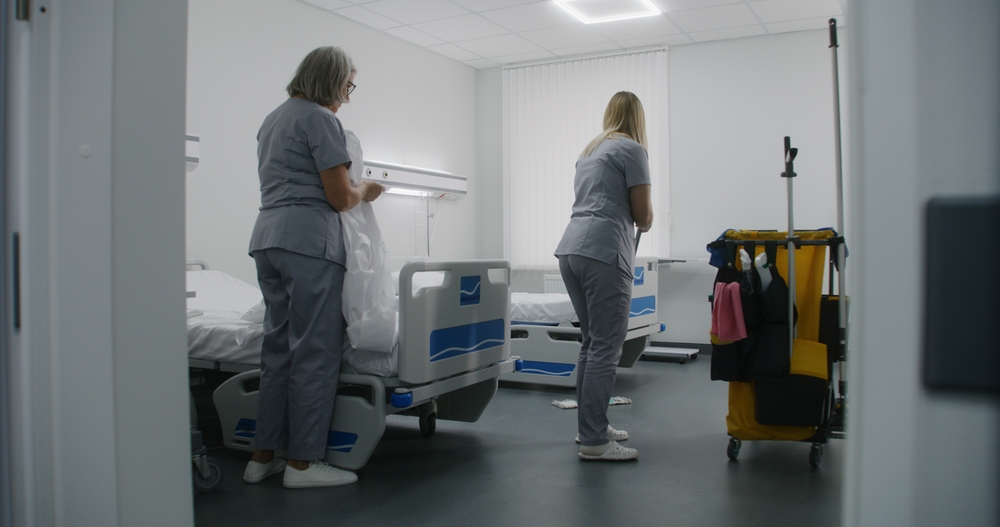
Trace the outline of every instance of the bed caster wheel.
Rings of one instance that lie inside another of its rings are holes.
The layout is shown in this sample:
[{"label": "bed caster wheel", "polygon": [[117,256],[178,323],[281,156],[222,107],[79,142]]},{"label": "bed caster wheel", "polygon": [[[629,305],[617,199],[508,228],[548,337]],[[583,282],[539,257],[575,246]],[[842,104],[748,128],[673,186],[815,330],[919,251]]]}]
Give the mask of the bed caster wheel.
[{"label": "bed caster wheel", "polygon": [[434,433],[436,429],[436,413],[429,413],[425,415],[421,414],[419,421],[420,430],[424,437],[431,437]]},{"label": "bed caster wheel", "polygon": [[813,444],[809,456],[809,463],[811,467],[816,468],[820,466],[823,453],[823,445],[819,444]]},{"label": "bed caster wheel", "polygon": [[727,450],[727,454],[730,460],[735,461],[737,460],[741,446],[741,440],[731,437],[729,443]]},{"label": "bed caster wheel", "polygon": [[215,490],[220,483],[222,475],[221,466],[215,460],[209,459],[205,463],[207,470],[204,474],[196,467],[192,467],[192,471],[193,485],[196,492],[209,492]]}]

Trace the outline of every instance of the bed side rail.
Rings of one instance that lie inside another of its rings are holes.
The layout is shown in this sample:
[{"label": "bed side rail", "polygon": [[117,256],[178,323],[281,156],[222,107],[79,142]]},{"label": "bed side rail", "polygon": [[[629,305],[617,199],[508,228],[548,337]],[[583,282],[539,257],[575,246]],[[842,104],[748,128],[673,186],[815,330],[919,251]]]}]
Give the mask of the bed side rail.
[{"label": "bed side rail", "polygon": [[[509,262],[505,260],[474,260],[443,262],[410,262],[403,267],[399,276],[399,315],[400,321],[399,376],[401,383],[422,384],[493,364],[508,358],[510,354],[510,319]],[[412,278],[415,273],[442,271],[447,273],[444,282],[439,286],[421,289],[414,294],[412,290]]]}]

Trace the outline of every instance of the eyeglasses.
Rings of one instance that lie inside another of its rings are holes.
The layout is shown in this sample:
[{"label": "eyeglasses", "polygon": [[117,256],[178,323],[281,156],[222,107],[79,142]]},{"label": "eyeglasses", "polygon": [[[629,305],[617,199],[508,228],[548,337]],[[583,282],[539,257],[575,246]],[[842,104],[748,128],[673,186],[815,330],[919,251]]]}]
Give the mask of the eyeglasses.
[{"label": "eyeglasses", "polygon": [[357,86],[352,82],[348,81],[348,84],[347,95],[349,95],[355,90]]}]

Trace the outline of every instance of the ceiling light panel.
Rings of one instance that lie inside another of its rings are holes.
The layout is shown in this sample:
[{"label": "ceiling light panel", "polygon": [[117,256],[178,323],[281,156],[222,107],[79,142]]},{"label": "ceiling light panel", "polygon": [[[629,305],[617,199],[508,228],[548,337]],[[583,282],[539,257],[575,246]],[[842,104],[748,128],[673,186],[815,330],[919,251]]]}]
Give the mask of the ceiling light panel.
[{"label": "ceiling light panel", "polygon": [[546,1],[528,4],[482,13],[482,16],[505,28],[515,32],[520,32],[579,23],[578,19],[551,2]]},{"label": "ceiling light panel", "polygon": [[564,9],[584,23],[589,24],[608,22],[657,15],[661,13],[659,9],[648,0],[553,0],[555,4]]}]

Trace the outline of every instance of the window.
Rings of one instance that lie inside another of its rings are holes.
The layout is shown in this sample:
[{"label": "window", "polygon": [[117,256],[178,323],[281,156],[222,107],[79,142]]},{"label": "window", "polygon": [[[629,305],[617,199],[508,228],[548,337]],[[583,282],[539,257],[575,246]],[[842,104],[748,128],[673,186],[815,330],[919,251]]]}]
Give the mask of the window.
[{"label": "window", "polygon": [[646,254],[667,254],[668,241],[666,192],[659,186],[668,184],[667,50],[657,50],[533,65],[506,67],[503,72],[504,126],[505,252],[515,270],[550,270],[558,267],[553,253],[569,220],[574,197],[573,186],[576,160],[588,142],[601,132],[605,107],[614,93],[625,90],[635,93],[643,103],[646,120],[654,209],[657,221],[653,228],[659,231],[643,238],[641,253]]}]

